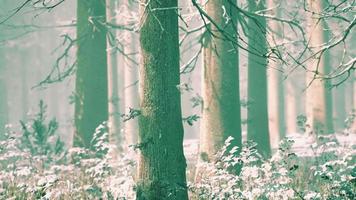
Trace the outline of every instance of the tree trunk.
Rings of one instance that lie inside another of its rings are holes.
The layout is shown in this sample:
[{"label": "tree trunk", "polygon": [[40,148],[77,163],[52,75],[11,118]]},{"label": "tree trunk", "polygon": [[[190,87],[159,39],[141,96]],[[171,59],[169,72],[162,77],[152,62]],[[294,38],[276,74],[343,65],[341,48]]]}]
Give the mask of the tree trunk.
[{"label": "tree trunk", "polygon": [[1,46],[0,48],[0,140],[3,139],[4,135],[4,130],[5,126],[8,122],[8,106],[7,93],[7,89],[5,80],[5,65],[6,67],[5,60],[4,50]]},{"label": "tree trunk", "polygon": [[[271,143],[273,147],[278,147],[279,140],[283,139],[286,135],[285,107],[285,97],[283,75],[283,69],[280,62],[278,61],[271,60],[268,65],[269,69],[268,74],[268,101],[269,125],[271,136]],[[280,43],[281,39],[283,38],[283,34],[278,22],[274,21],[271,21],[269,26],[273,32],[273,34],[269,34],[268,40],[271,44],[277,48]],[[268,0],[268,8],[271,8],[273,11],[277,4],[274,0]],[[273,17],[274,16],[280,17],[280,13],[278,9],[276,13],[272,13]]]},{"label": "tree trunk", "polygon": [[82,146],[89,147],[95,128],[104,121],[108,120],[108,91],[107,68],[106,39],[106,29],[100,24],[105,21],[106,12],[105,1],[103,0],[77,0],[77,37],[78,41],[76,82],[75,115],[75,121],[76,131],[74,141],[74,146]]},{"label": "tree trunk", "polygon": [[[138,77],[139,72],[138,71],[139,66],[136,64],[140,62],[139,61],[138,55],[132,53],[138,53],[139,49],[138,39],[135,33],[130,33],[130,37],[129,41],[132,42],[126,47],[125,52],[131,55],[132,54],[131,59],[125,59],[125,80],[124,87],[125,109],[127,112],[130,108],[135,109],[139,109],[139,96],[138,92],[139,88]],[[125,122],[125,131],[126,143],[129,145],[136,144],[138,136],[138,122],[136,118],[129,120]],[[138,7],[136,3],[131,1],[126,0],[128,1],[128,7],[132,12],[138,11]]]},{"label": "tree trunk", "polygon": [[[334,92],[334,101],[333,103],[335,123],[335,131],[342,131],[345,127],[345,121],[347,117],[347,113],[350,112],[346,110],[346,84],[350,83],[347,80],[346,82],[339,86],[338,86]],[[352,78],[351,76],[350,79]]]},{"label": "tree trunk", "polygon": [[[107,45],[108,45],[107,57],[108,71],[108,108],[109,116],[108,120],[110,125],[109,128],[109,139],[111,144],[119,145],[122,141],[122,137],[120,131],[120,111],[119,86],[118,57],[116,46],[116,30],[110,30],[110,36],[108,37],[108,41]],[[108,21],[114,24],[116,23],[116,16],[115,12],[117,8],[117,0],[106,0],[108,6],[107,9],[107,21]]]},{"label": "tree trunk", "polygon": [[[20,70],[21,82],[21,106],[21,120],[26,121],[27,119],[27,115],[29,111],[29,99],[33,99],[31,98],[29,98],[29,82],[27,78],[27,70],[29,59],[27,54],[26,56],[27,51],[26,53],[24,53],[22,58],[21,59],[21,66],[19,66],[21,71]],[[33,52],[37,52],[39,51],[39,47],[37,47],[36,51]],[[40,73],[36,73],[37,76]],[[36,58],[38,58],[37,55]],[[34,77],[32,76],[31,76],[32,78]]]},{"label": "tree trunk", "polygon": [[[312,129],[311,131],[316,134],[333,133],[332,110],[332,94],[330,88],[329,90],[330,83],[329,81],[316,79],[309,87],[306,94],[307,98],[306,110],[308,122]],[[307,16],[308,23],[309,45],[312,54],[318,51],[321,47],[324,42],[329,40],[329,33],[326,26],[325,22],[319,23],[315,16]],[[327,50],[324,55],[320,57],[319,54],[314,58],[310,59],[310,61],[306,63],[308,68],[311,72],[307,73],[307,85],[313,80],[315,71],[321,74],[326,74],[330,73],[331,67],[329,55]],[[322,9],[322,3],[325,1],[317,0],[308,0],[309,8],[313,12],[320,13]],[[323,30],[324,27],[327,30]]]},{"label": "tree trunk", "polygon": [[[239,82],[238,57],[238,50],[232,41],[226,40],[221,32],[211,24],[206,33],[210,35],[206,37],[206,43],[203,49],[203,57],[204,61],[202,86],[203,106],[200,141],[200,155],[202,159],[212,160],[214,156],[221,148],[228,137],[231,136],[235,139],[233,144],[241,147],[241,126],[240,105]],[[222,0],[216,0],[212,1],[208,1],[206,5],[206,13],[221,27],[223,27],[225,32],[230,35],[233,35],[237,43],[237,25],[236,21],[237,17],[236,9],[226,1]],[[229,24],[226,24],[226,18],[224,18],[224,12],[223,5],[230,19]]]},{"label": "tree trunk", "polygon": [[298,98],[297,98],[299,91],[296,87],[294,81],[294,77],[290,76],[285,82],[286,86],[286,99],[285,103],[286,113],[286,133],[290,134],[294,134],[298,132],[297,125],[297,121],[298,111],[297,106]]},{"label": "tree trunk", "polygon": [[[248,119],[247,135],[249,140],[252,140],[258,144],[257,148],[262,155],[269,156],[271,151],[270,145],[268,121],[267,76],[266,77],[267,64],[266,53],[267,55],[266,34],[266,19],[262,17],[257,17],[256,20],[249,19],[248,22],[249,29],[248,42],[248,48],[249,52],[248,57]],[[261,0],[262,1],[249,0],[248,3],[249,11],[254,12],[265,9],[265,1]]]},{"label": "tree trunk", "polygon": [[139,118],[139,146],[140,152],[137,194],[137,199],[141,200],[146,199],[176,199],[183,200],[188,199],[186,184],[186,163],[183,151],[183,130],[181,114],[181,106],[180,93],[177,87],[180,83],[179,70],[179,45],[177,5],[177,0],[146,0],[141,6],[141,28],[140,37],[142,56],[142,63],[140,67],[140,102],[141,114]]}]

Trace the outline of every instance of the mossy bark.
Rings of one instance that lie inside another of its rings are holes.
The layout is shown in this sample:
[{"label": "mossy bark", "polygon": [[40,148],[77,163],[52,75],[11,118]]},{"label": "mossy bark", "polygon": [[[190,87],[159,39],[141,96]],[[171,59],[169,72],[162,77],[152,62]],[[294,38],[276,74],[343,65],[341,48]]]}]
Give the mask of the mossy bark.
[{"label": "mossy bark", "polygon": [[74,146],[82,146],[89,147],[95,129],[99,124],[108,119],[108,89],[107,68],[106,39],[106,30],[101,23],[105,21],[106,13],[105,0],[77,0],[77,46],[78,44],[77,57],[76,86],[75,97],[75,124],[76,128],[74,142]]},{"label": "mossy bark", "polygon": [[[253,19],[248,19],[248,48],[249,52],[248,57],[248,108],[247,106],[248,114],[247,138],[257,143],[257,148],[262,155],[269,156],[271,152],[270,141],[269,136],[268,113],[267,84],[267,77],[266,73],[267,69],[267,60],[266,56],[267,52],[266,35],[266,19],[262,17],[257,17]],[[248,8],[250,12],[254,12],[264,10],[266,2],[264,0],[258,1],[252,0],[248,0]]]},{"label": "mossy bark", "polygon": [[[241,127],[240,104],[239,84],[238,51],[236,44],[237,40],[237,11],[230,3],[224,0],[216,0],[212,1],[208,1],[205,8],[207,13],[219,27],[223,28],[224,34],[212,25],[208,27],[207,35],[204,42],[203,55],[204,60],[203,69],[202,89],[203,103],[203,107],[200,138],[200,153],[203,159],[212,160],[213,156],[220,150],[223,145],[225,140],[231,135],[234,139],[233,144],[241,147]],[[226,24],[223,5],[230,20]],[[234,36],[235,41],[227,40],[224,35]]]},{"label": "mossy bark", "polygon": [[139,80],[140,104],[141,114],[139,118],[139,142],[138,147],[140,151],[137,193],[137,199],[141,200],[145,199],[149,200],[154,199],[177,199],[181,200],[188,199],[186,184],[186,163],[183,151],[183,130],[181,114],[181,106],[180,93],[177,87],[180,83],[179,70],[179,58],[177,0],[146,0],[147,6],[141,5],[141,24],[140,37],[142,56],[142,62],[139,72],[140,77]]}]

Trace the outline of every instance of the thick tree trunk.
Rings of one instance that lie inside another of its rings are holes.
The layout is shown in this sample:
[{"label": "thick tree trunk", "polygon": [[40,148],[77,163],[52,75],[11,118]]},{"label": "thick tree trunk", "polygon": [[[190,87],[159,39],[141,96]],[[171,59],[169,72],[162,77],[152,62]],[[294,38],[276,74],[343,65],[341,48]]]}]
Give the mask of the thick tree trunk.
[{"label": "thick tree trunk", "polygon": [[[238,57],[238,51],[234,42],[224,39],[223,34],[212,25],[207,29],[207,34],[211,33],[206,40],[207,42],[203,50],[203,56],[204,60],[203,69],[202,87],[203,107],[200,138],[200,152],[202,159],[212,160],[214,156],[221,148],[228,137],[231,136],[235,139],[233,144],[241,147],[241,126],[240,105],[239,82]],[[206,12],[219,26],[224,28],[225,33],[231,35],[236,36],[237,32],[237,25],[236,23],[237,15],[234,8],[226,1],[222,0],[209,1],[206,5]],[[230,19],[229,24],[226,24],[226,18],[224,18],[224,12],[223,5]]]},{"label": "thick tree trunk", "polygon": [[77,62],[76,82],[75,117],[76,134],[74,140],[74,145],[89,147],[95,129],[99,124],[108,119],[108,99],[107,68],[106,39],[106,30],[100,23],[105,21],[106,12],[105,1],[103,0],[77,0],[77,37],[78,41]]},{"label": "thick tree trunk", "polygon": [[181,114],[181,108],[180,93],[177,87],[180,83],[179,72],[179,58],[177,0],[146,0],[147,5],[141,4],[141,27],[140,38],[143,64],[140,67],[140,102],[141,114],[139,118],[139,146],[140,152],[137,195],[137,199],[141,200],[146,199],[176,199],[183,200],[188,199],[186,184],[186,163],[183,151],[183,130]]},{"label": "thick tree trunk", "polygon": [[[249,27],[248,44],[248,49],[249,51],[248,58],[248,120],[247,135],[249,140],[253,140],[258,144],[257,148],[262,155],[269,156],[271,151],[269,135],[268,117],[267,80],[266,72],[267,68],[267,61],[266,57],[267,52],[266,37],[266,19],[262,17],[259,17],[255,20],[249,19],[248,22]],[[248,4],[250,12],[254,12],[265,9],[265,1],[263,0],[259,1],[249,0]]]},{"label": "thick tree trunk", "polygon": [[[318,134],[333,133],[332,108],[332,94],[330,89],[328,89],[330,84],[329,81],[321,80],[318,79],[313,81],[313,82],[307,90],[306,94],[307,98],[306,110],[308,122],[312,129],[313,133]],[[329,35],[328,30],[323,30],[323,28],[327,28],[325,23],[321,23],[313,16],[307,16],[308,23],[309,45],[311,48],[311,52],[312,54],[318,51],[321,47],[323,43],[329,39]],[[307,63],[310,71],[316,71],[321,74],[328,74],[331,69],[330,63],[329,52],[327,51],[324,55],[320,57],[319,54],[313,58]],[[309,9],[317,13],[320,13],[323,5],[321,0],[308,0]],[[314,73],[307,73],[307,85],[314,79]]]}]

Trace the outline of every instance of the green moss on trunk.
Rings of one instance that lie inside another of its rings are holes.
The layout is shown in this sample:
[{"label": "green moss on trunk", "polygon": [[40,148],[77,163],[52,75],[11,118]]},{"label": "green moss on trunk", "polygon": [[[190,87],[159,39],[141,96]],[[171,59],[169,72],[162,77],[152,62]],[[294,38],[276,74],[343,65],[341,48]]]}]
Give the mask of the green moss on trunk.
[{"label": "green moss on trunk", "polygon": [[139,120],[139,132],[140,152],[137,197],[139,199],[177,199],[182,200],[187,199],[186,176],[186,163],[183,151],[183,129],[181,115],[181,106],[180,93],[176,86],[180,84],[179,68],[178,20],[177,9],[177,0],[167,0],[163,1],[155,0],[149,0],[147,7],[141,7],[142,26],[140,36],[143,63],[140,67],[140,100],[141,114]]}]

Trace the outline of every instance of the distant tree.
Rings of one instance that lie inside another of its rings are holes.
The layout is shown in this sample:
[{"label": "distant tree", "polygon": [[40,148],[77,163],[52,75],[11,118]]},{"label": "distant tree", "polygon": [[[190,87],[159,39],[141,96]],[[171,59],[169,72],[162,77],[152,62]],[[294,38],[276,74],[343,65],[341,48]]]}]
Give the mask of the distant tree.
[{"label": "distant tree", "polygon": [[[21,107],[21,120],[27,120],[27,114],[29,110],[29,83],[28,76],[27,71],[28,73],[27,67],[28,67],[27,63],[29,63],[29,59],[28,52],[25,51],[23,57],[20,58],[20,63],[19,61],[20,66],[17,66],[21,69],[19,69],[19,73],[21,78],[21,95],[20,99]],[[37,72],[36,75],[38,75]]]},{"label": "distant tree", "polygon": [[[130,31],[128,34],[128,39],[124,49],[126,55],[124,59],[124,80],[123,89],[124,101],[125,107],[124,105],[125,112],[130,113],[130,109],[133,113],[133,110],[138,110],[139,106],[139,85],[138,81],[139,71],[139,47],[138,36],[136,32]],[[126,144],[129,145],[136,144],[138,139],[138,122],[137,118],[133,118],[124,122],[124,132],[126,140]],[[132,16],[138,13],[139,7],[137,2],[129,0],[125,0],[127,8],[127,12],[131,14],[127,18],[125,23],[129,24],[130,21],[133,21]]]},{"label": "distant tree", "polygon": [[[201,157],[212,161],[213,157],[220,149],[223,145],[225,140],[231,135],[234,139],[234,145],[241,147],[241,123],[240,108],[239,79],[238,48],[236,44],[238,40],[237,33],[237,11],[228,1],[222,0],[217,0],[213,1],[208,1],[205,6],[206,13],[210,16],[210,20],[214,21],[215,25],[211,25],[207,26],[204,34],[203,49],[203,57],[204,61],[202,74],[203,78],[202,92],[203,102],[203,106],[201,126],[200,145],[200,151]],[[231,35],[235,41],[230,41],[225,38],[224,34]],[[223,32],[216,27],[223,27]]]},{"label": "distant tree", "polygon": [[312,73],[307,73],[307,81],[308,87],[306,91],[306,96],[307,100],[306,107],[306,112],[309,125],[314,133],[318,134],[333,133],[333,124],[332,99],[330,87],[330,80],[325,80],[315,79],[316,74],[330,74],[332,69],[330,59],[330,51],[326,51],[322,54],[318,54],[324,43],[329,41],[330,37],[330,32],[325,21],[314,16],[318,13],[321,13],[326,2],[322,0],[307,0],[307,7],[309,11],[307,16],[307,29],[309,45],[308,46],[311,53],[317,55],[310,58],[307,63],[308,70]]},{"label": "distant tree", "polygon": [[[345,127],[345,121],[348,115],[348,113],[352,110],[346,110],[346,102],[347,104],[346,98],[347,84],[350,83],[350,82],[352,78],[350,76],[350,81],[348,81],[338,86],[336,87],[338,88],[333,89],[333,107],[332,105],[333,111],[333,115],[334,127],[335,131],[339,131],[344,129]],[[330,90],[332,89],[330,88],[329,88]],[[352,96],[351,94],[350,97]]]},{"label": "distant tree", "polygon": [[0,47],[0,139],[2,139],[4,131],[5,126],[8,122],[8,118],[7,95],[7,89],[3,74],[4,74],[5,68],[4,70],[5,62],[4,51],[3,47]]},{"label": "distant tree", "polygon": [[75,126],[76,128],[74,141],[74,145],[89,147],[95,128],[104,121],[108,120],[108,80],[107,76],[106,29],[102,24],[105,20],[106,16],[106,5],[105,0],[77,0],[77,46],[78,44],[77,57],[76,86],[75,93]]},{"label": "distant tree", "polygon": [[140,37],[142,57],[142,63],[140,66],[140,77],[139,81],[140,87],[140,104],[141,114],[139,117],[139,143],[136,147],[140,149],[140,154],[138,172],[137,195],[137,199],[141,200],[148,199],[175,199],[184,200],[188,199],[186,180],[186,162],[183,151],[183,129],[181,113],[181,106],[180,93],[177,87],[180,83],[178,16],[177,0],[145,0],[141,5],[140,13],[141,24]]},{"label": "distant tree", "polygon": [[[248,108],[247,106],[248,113],[247,136],[249,140],[253,140],[258,144],[257,149],[265,156],[269,156],[271,153],[269,134],[267,96],[267,77],[266,73],[267,67],[267,60],[266,19],[261,16],[256,16],[258,17],[248,19],[248,48],[249,52],[248,57]],[[257,1],[253,0],[248,0],[248,9],[251,13],[267,9],[266,8],[266,1],[264,0]]]},{"label": "distant tree", "polygon": [[[119,63],[118,56],[117,45],[116,39],[117,33],[116,29],[109,29],[108,32],[108,49],[107,53],[108,71],[108,106],[109,118],[108,116],[109,124],[109,132],[110,136],[109,138],[111,144],[122,144],[122,138],[120,132],[121,127],[120,120],[121,120],[120,113],[120,105],[119,90],[120,80],[118,67],[123,65],[123,63]],[[118,0],[106,0],[107,4],[107,21],[115,25],[117,16],[116,10],[118,6]]]},{"label": "distant tree", "polygon": [[[277,144],[278,140],[283,139],[286,135],[286,130],[285,107],[285,84],[282,64],[280,60],[269,60],[268,65],[268,101],[269,125],[271,136],[271,140],[275,146],[279,145]],[[274,20],[273,20],[268,23],[270,31],[267,38],[269,44],[274,45],[272,46],[277,49],[284,37],[283,31],[281,30],[280,23]],[[267,4],[272,13],[272,15],[281,18],[281,11],[278,6],[278,2],[280,4],[282,3],[275,0],[268,0]],[[295,116],[291,117],[295,119]]]}]

